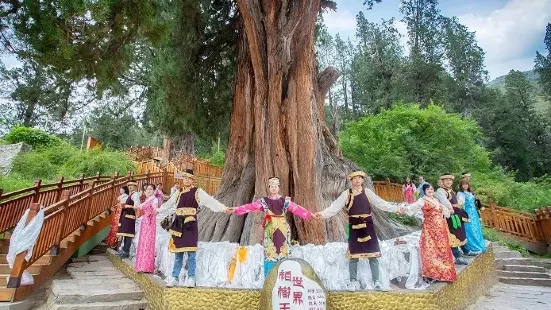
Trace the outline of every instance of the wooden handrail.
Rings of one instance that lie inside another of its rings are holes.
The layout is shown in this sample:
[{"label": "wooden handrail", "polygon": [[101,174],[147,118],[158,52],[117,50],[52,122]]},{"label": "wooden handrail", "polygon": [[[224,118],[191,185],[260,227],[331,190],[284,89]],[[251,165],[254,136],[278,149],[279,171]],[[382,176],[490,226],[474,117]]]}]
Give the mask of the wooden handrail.
[{"label": "wooden handrail", "polygon": [[31,202],[38,203],[46,208],[60,200],[62,191],[68,189],[73,194],[84,190],[92,182],[105,182],[111,179],[110,177],[103,177],[98,174],[96,176],[85,178],[82,175],[80,179],[74,180],[65,180],[61,176],[56,183],[46,184],[42,184],[41,180],[36,180],[32,187],[0,195],[0,233],[13,228],[17,223],[18,219],[22,216]]}]

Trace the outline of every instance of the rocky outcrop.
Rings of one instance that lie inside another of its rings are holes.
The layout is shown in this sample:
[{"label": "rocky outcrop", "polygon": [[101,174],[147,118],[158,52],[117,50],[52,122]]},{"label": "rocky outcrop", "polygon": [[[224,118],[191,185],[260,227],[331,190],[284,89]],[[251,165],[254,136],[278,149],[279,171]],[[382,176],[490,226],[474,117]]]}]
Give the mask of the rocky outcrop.
[{"label": "rocky outcrop", "polygon": [[13,161],[19,153],[24,152],[31,150],[31,146],[27,145],[23,143],[18,143],[16,144],[0,145],[0,175],[4,175],[8,174],[11,169]]}]

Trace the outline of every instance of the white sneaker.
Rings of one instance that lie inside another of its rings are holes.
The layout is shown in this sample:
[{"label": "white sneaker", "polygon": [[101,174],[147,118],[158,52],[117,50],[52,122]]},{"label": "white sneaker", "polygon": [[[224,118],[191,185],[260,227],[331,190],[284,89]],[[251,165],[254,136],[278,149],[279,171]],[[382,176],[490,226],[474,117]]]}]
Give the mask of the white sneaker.
[{"label": "white sneaker", "polygon": [[178,279],[174,277],[168,277],[166,280],[166,287],[173,287],[177,285],[178,283]]},{"label": "white sneaker", "polygon": [[374,281],[374,290],[377,291],[381,291],[385,292],[389,291],[389,290],[383,287],[380,281],[376,281],[375,283]]},{"label": "white sneaker", "polygon": [[352,292],[356,291],[360,289],[360,283],[356,280],[352,281],[347,284],[347,290]]},{"label": "white sneaker", "polygon": [[186,287],[195,287],[196,283],[195,282],[195,278],[193,277],[187,277],[183,285]]}]

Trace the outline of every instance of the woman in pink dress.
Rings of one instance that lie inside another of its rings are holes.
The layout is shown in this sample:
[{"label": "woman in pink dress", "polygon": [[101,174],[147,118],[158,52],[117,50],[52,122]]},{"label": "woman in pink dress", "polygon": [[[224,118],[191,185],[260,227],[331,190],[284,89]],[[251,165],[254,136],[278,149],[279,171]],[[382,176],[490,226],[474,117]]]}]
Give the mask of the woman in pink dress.
[{"label": "woman in pink dress", "polygon": [[413,183],[409,177],[406,178],[406,183],[403,185],[403,189],[404,201],[408,203],[409,204],[411,204],[415,202],[414,193],[416,189],[415,185]]},{"label": "woman in pink dress", "polygon": [[153,273],[155,264],[155,249],[156,227],[156,214],[159,207],[157,198],[154,194],[155,190],[155,185],[149,183],[145,192],[147,198],[140,206],[139,208],[142,212],[142,216],[139,234],[139,238],[136,253],[135,272]]}]

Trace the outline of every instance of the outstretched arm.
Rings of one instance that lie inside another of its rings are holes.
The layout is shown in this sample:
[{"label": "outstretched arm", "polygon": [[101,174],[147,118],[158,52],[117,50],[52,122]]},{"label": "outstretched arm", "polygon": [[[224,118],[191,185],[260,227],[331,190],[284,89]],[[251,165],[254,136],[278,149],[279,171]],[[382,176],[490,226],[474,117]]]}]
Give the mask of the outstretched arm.
[{"label": "outstretched arm", "polygon": [[405,211],[407,215],[413,216],[417,214],[422,208],[424,205],[424,200],[423,198],[419,198],[417,201],[405,207]]},{"label": "outstretched arm", "polygon": [[197,190],[197,199],[200,206],[204,206],[210,209],[211,211],[216,212],[225,212],[228,208],[214,198],[206,193],[205,191],[199,188]]},{"label": "outstretched arm", "polygon": [[243,215],[250,212],[255,212],[263,210],[263,207],[259,200],[254,201],[254,202],[237,207],[233,209],[233,212],[237,215]]},{"label": "outstretched arm", "polygon": [[378,196],[372,191],[366,187],[365,192],[371,204],[381,210],[389,212],[397,212],[400,204],[396,203],[391,203],[384,200]]},{"label": "outstretched arm", "polygon": [[287,210],[294,214],[295,215],[303,219],[308,220],[312,217],[312,213],[306,209],[299,205],[291,201],[290,198],[286,198],[289,204]]},{"label": "outstretched arm", "polygon": [[330,206],[324,210],[315,214],[316,217],[327,218],[331,217],[337,214],[345,205],[348,199],[348,191],[345,191],[341,193],[341,194],[336,200],[332,202]]}]

